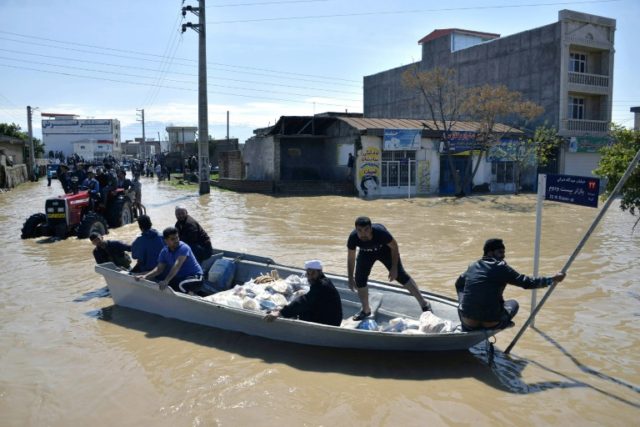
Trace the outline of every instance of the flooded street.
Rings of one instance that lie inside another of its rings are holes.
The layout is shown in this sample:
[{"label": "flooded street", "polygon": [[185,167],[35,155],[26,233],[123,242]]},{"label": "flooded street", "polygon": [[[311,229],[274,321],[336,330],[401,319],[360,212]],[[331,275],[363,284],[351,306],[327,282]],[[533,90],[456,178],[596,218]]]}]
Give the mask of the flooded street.
[{"label": "flooded street", "polygon": [[[72,238],[54,243],[20,239],[21,226],[30,213],[43,212],[45,198],[61,193],[59,182],[40,181],[0,194],[0,366],[0,426],[142,425],[167,426],[290,426],[559,425],[637,425],[640,406],[640,231],[632,232],[634,218],[614,204],[536,319],[536,329],[528,329],[508,357],[502,353],[529,315],[530,292],[510,286],[504,296],[521,301],[516,327],[499,334],[492,364],[483,344],[467,352],[437,354],[346,351],[282,343],[180,322],[113,305],[102,277],[95,273],[91,242]],[[321,258],[327,271],[346,275],[346,240],[356,216],[367,215],[386,226],[399,243],[404,266],[421,288],[454,298],[454,281],[470,262],[481,256],[484,239],[502,236],[507,248],[507,261],[521,273],[532,273],[535,218],[535,196],[484,196],[458,200],[441,198],[367,201],[348,197],[276,197],[216,190],[203,197],[143,177],[143,201],[156,229],[175,224],[174,206],[182,203],[210,234],[214,247],[266,256],[284,264],[301,266],[306,259]],[[561,269],[598,212],[594,209],[546,202],[544,209],[540,273],[548,275]],[[108,238],[130,242],[140,233],[137,224],[110,231]],[[387,271],[377,263],[372,278],[385,280]]]}]

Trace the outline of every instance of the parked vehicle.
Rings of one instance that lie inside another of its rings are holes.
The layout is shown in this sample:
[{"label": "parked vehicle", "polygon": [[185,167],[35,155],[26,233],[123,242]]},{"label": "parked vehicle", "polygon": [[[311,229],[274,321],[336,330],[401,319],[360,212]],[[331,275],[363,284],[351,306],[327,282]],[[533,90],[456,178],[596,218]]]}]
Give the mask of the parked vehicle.
[{"label": "parked vehicle", "polygon": [[21,238],[26,239],[44,236],[53,236],[63,239],[73,235],[79,238],[88,238],[91,233],[95,231],[105,235],[109,227],[114,228],[131,223],[134,219],[134,212],[132,208],[133,192],[120,189],[114,189],[105,194],[106,200],[102,201],[92,197],[88,191],[78,191],[47,199],[45,203],[45,213],[35,213],[26,220],[22,228]]}]

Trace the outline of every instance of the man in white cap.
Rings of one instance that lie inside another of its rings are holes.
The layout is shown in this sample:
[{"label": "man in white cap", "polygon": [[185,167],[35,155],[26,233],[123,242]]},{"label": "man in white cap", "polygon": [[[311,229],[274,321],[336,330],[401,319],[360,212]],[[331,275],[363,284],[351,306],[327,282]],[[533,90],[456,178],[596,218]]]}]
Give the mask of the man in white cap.
[{"label": "man in white cap", "polygon": [[332,282],[323,274],[322,270],[323,266],[320,260],[305,261],[306,276],[310,285],[310,290],[305,294],[297,298],[279,311],[271,311],[263,318],[267,321],[270,322],[281,316],[287,318],[297,318],[305,321],[336,326],[340,326],[342,319],[342,306],[340,296]]}]

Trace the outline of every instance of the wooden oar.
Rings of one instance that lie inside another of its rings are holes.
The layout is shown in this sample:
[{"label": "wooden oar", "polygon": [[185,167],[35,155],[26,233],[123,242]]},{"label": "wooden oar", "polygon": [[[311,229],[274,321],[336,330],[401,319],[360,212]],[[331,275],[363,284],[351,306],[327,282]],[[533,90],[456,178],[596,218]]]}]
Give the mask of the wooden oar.
[{"label": "wooden oar", "polygon": [[[626,182],[640,159],[640,149],[629,165],[625,173],[617,184],[602,208],[567,262],[561,271],[562,273],[566,273],[569,268],[604,215],[622,187]],[[521,336],[533,320],[555,288],[558,283],[554,283],[549,288],[539,303],[531,313],[529,317],[512,341],[507,348],[504,353],[508,354],[515,345]]]}]

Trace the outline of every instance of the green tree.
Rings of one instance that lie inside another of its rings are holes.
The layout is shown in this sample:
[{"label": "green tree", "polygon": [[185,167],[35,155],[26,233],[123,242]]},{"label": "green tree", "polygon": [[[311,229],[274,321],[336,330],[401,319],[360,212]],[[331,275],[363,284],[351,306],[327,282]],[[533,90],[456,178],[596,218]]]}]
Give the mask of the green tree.
[{"label": "green tree", "polygon": [[[601,150],[601,158],[597,169],[593,170],[595,174],[606,179],[606,188],[604,194],[608,196],[613,190],[621,178],[638,151],[640,151],[640,131],[628,129],[617,124],[612,125],[611,134],[613,140],[613,144]],[[621,201],[620,206],[623,211],[629,211],[630,214],[639,216],[638,220],[634,223],[634,229],[640,220],[640,167],[636,167],[634,171],[626,182],[621,191]]]},{"label": "green tree", "polygon": [[[20,126],[14,123],[0,123],[0,134],[13,137],[18,138],[28,143],[28,133],[21,130]],[[45,151],[43,143],[37,138],[33,138],[34,142],[34,150],[36,158],[43,157]],[[29,148],[25,143],[25,159],[29,158]]]}]

